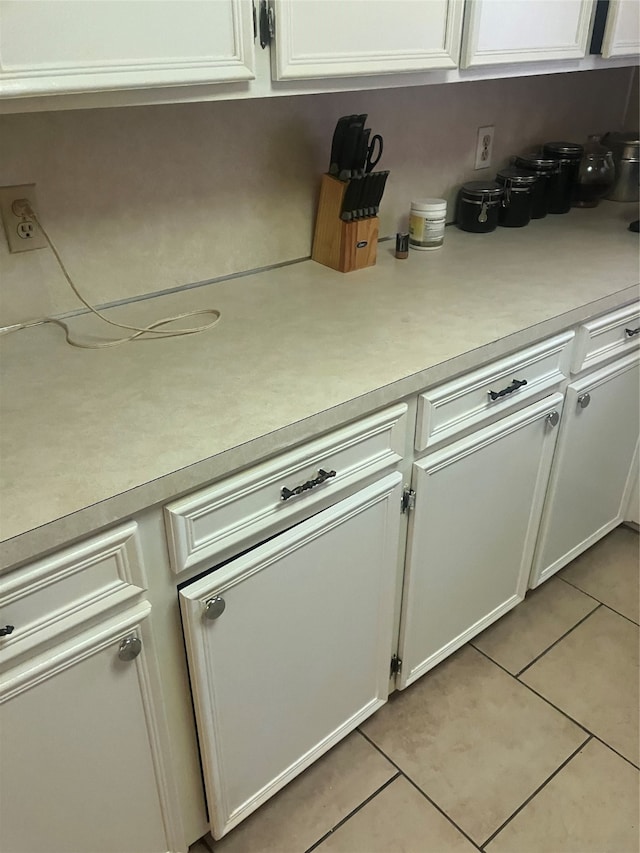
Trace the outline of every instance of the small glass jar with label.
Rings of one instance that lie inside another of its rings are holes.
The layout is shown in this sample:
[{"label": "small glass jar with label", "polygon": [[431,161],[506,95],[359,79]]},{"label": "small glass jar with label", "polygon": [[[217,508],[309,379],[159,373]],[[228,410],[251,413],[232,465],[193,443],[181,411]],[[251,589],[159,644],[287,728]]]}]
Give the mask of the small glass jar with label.
[{"label": "small glass jar with label", "polygon": [[443,244],[446,218],[447,203],[445,199],[433,198],[427,198],[411,202],[409,226],[410,248],[421,250],[432,250],[440,248]]}]

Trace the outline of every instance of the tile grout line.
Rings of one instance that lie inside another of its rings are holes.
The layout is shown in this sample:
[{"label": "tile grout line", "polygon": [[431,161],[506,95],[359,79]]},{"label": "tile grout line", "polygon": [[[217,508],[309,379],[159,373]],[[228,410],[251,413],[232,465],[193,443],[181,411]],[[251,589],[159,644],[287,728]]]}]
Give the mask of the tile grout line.
[{"label": "tile grout line", "polygon": [[593,739],[593,735],[589,735],[584,742],[567,757],[532,794],[526,799],[495,832],[490,835],[481,846],[482,850],[499,835],[514,818],[532,801],[563,768],[567,766],[584,747]]},{"label": "tile grout line", "polygon": [[305,853],[310,853],[314,850],[370,802],[392,783],[403,774],[399,771],[386,781],[377,789],[330,829],[315,842],[311,846],[306,849]]},{"label": "tile grout line", "polygon": [[478,850],[480,850],[479,846],[446,812],[419,787],[417,783],[402,770],[375,742],[359,729],[359,732],[371,746],[375,749],[399,771],[395,778],[402,777],[418,791],[446,820],[461,834]]},{"label": "tile grout line", "polygon": [[515,676],[504,667],[492,659],[485,653],[481,650],[473,647],[480,654],[503,671],[518,683],[529,690],[581,729],[588,735],[594,735],[588,729],[560,708],[556,706],[545,697],[539,693],[529,685]]},{"label": "tile grout line", "polygon": [[624,619],[630,622],[637,627],[640,627],[639,623],[627,616],[621,613],[614,608],[604,602],[600,601],[599,599],[568,581],[563,578],[558,578],[565,583],[593,600],[598,602],[612,612]]},{"label": "tile grout line", "polygon": [[514,675],[515,678],[519,679],[521,675],[542,658],[551,650],[594,614],[604,605],[600,602],[574,625],[540,654]]}]

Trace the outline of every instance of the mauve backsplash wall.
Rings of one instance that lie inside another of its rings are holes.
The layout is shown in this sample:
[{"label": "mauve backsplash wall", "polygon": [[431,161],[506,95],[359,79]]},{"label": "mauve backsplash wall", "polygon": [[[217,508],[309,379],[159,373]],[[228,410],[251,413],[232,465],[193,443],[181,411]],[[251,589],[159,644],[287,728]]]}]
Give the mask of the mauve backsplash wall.
[{"label": "mauve backsplash wall", "polygon": [[[385,137],[385,152],[379,167],[391,170],[381,211],[381,235],[393,235],[407,215],[411,198],[440,195],[450,200],[450,220],[457,187],[467,179],[490,178],[515,153],[537,143],[562,137],[581,142],[590,134],[624,127],[633,70],[619,69],[398,89],[249,100],[21,114],[0,117],[0,185],[36,183],[40,216],[60,249],[69,270],[88,298],[100,304],[309,256],[320,176],[326,170],[333,127],[340,114],[368,112],[370,126]],[[47,249],[10,256],[3,231],[0,237],[0,326],[80,308]],[[477,126],[496,125],[492,169],[474,172],[473,164]]]}]

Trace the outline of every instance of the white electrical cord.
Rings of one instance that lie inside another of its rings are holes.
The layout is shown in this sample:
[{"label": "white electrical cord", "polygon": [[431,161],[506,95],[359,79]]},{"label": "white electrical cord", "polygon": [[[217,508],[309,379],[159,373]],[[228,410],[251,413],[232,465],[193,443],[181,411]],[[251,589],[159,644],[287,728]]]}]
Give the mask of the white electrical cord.
[{"label": "white electrical cord", "polygon": [[[180,314],[159,320],[145,327],[139,327],[115,322],[104,315],[84,298],[72,280],[56,247],[26,199],[14,202],[14,210],[19,209],[22,216],[27,220],[32,220],[37,224],[60,267],[68,284],[77,297],[91,312],[110,325],[135,333],[112,341],[94,344],[84,343],[71,338],[69,328],[64,321],[51,317],[45,318],[39,323],[52,323],[64,328],[67,344],[78,348],[97,349],[117,346],[145,335],[156,336],[156,338],[185,336],[199,333],[210,329],[219,322],[221,315],[217,309],[203,309]],[[212,322],[196,327],[174,330],[161,329],[160,327],[184,318],[206,314],[215,316]],[[1,330],[6,333],[26,328],[36,324],[26,323],[14,325]]]}]

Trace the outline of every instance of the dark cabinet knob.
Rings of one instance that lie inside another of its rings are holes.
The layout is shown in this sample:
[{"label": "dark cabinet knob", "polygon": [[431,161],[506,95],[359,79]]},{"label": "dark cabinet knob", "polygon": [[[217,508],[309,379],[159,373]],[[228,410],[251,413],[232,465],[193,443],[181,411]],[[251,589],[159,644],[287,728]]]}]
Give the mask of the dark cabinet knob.
[{"label": "dark cabinet knob", "polygon": [[5,626],[0,628],[0,636],[7,636],[11,634],[14,630],[14,626],[12,625],[7,625]]}]

